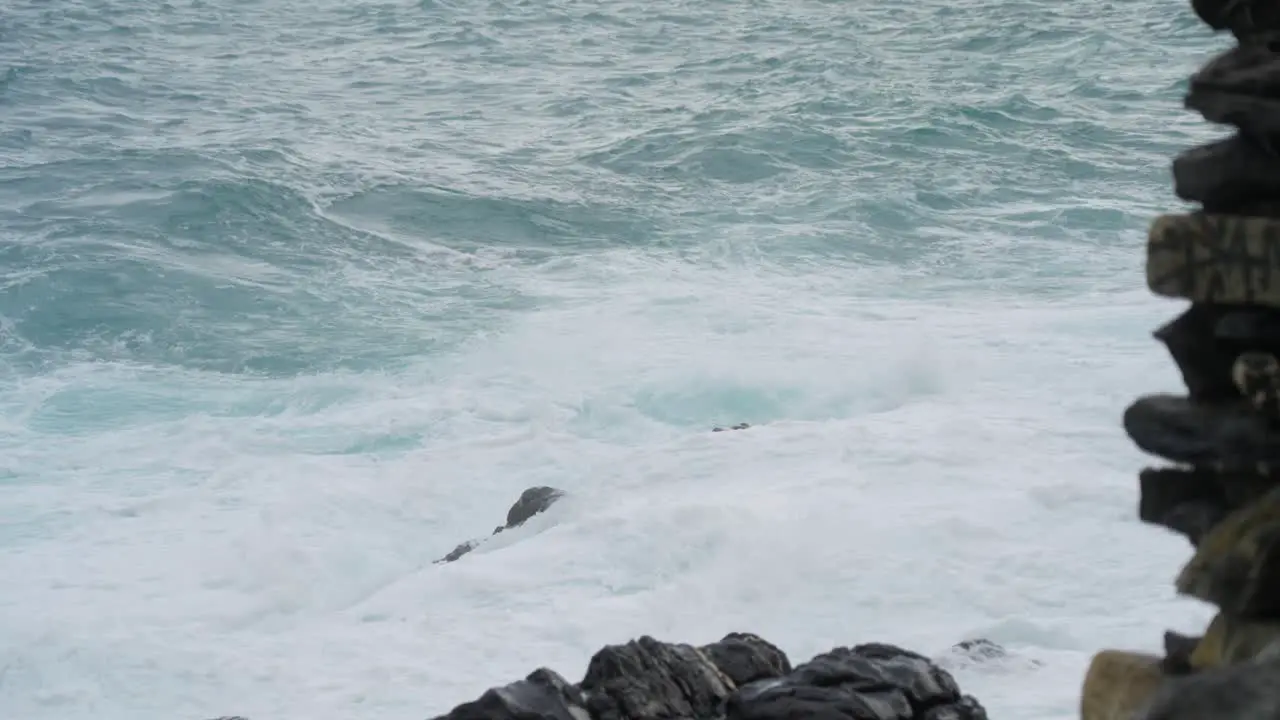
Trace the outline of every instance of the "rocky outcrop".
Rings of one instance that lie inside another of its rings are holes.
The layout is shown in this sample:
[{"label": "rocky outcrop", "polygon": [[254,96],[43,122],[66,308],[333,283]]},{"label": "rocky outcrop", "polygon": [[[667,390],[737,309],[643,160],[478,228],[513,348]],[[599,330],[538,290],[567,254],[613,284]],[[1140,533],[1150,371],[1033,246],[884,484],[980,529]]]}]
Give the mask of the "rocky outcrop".
[{"label": "rocky outcrop", "polygon": [[552,670],[540,667],[522,680],[487,691],[476,700],[462,704],[435,720],[664,720],[671,717],[692,720],[910,720],[986,720],[986,712],[975,698],[962,694],[951,675],[925,657],[891,645],[871,644],[836,648],[794,668],[781,650],[753,634],[733,633],[717,642],[700,647],[662,642],[646,636],[625,644],[606,646],[591,658],[583,681],[574,685]]},{"label": "rocky outcrop", "polygon": [[1139,448],[1174,465],[1140,472],[1138,518],[1186,536],[1194,551],[1173,582],[1178,593],[1214,605],[1218,612],[1200,636],[1166,632],[1162,657],[1109,649],[1096,654],[1084,681],[1081,712],[1085,720],[1280,718],[1280,582],[1280,2],[1255,0],[1192,0],[1195,13],[1213,29],[1231,31],[1237,45],[1207,64],[1191,78],[1184,104],[1208,120],[1235,128],[1232,137],[1184,152],[1172,163],[1176,195],[1201,206],[1193,212],[1158,216],[1149,229],[1146,264],[1147,286],[1157,295],[1191,302],[1189,309],[1154,332],[1180,370],[1186,393],[1141,397],[1124,412],[1123,428]]},{"label": "rocky outcrop", "polygon": [[[527,488],[508,511],[505,524],[495,528],[491,536],[520,526],[533,517],[549,508],[565,494],[562,490],[546,486]],[[436,564],[456,561],[479,546],[484,540],[472,540],[460,544],[444,557],[435,561]]]}]

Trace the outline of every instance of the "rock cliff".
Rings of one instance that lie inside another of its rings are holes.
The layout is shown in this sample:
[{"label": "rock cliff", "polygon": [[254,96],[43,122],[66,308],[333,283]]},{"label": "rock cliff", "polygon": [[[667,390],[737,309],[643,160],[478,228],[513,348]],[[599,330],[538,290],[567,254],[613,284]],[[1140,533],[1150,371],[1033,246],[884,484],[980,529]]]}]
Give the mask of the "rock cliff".
[{"label": "rock cliff", "polygon": [[1194,211],[1158,216],[1149,227],[1145,279],[1155,295],[1191,302],[1189,308],[1154,333],[1179,368],[1187,392],[1140,397],[1123,412],[1123,428],[1139,448],[1171,464],[1139,473],[1139,519],[1185,535],[1194,551],[1173,582],[1178,593],[1213,605],[1219,611],[1199,637],[1165,632],[1163,657],[1107,649],[1094,656],[1083,685],[1081,713],[1084,720],[1203,718],[1280,718],[1280,540],[1280,145],[1280,5],[1274,0],[1192,0],[1194,11],[1214,31],[1230,31],[1237,44],[1191,76],[1184,105],[1210,121],[1234,129],[1230,137],[1181,153],[1171,167],[1177,196],[1200,205]]}]

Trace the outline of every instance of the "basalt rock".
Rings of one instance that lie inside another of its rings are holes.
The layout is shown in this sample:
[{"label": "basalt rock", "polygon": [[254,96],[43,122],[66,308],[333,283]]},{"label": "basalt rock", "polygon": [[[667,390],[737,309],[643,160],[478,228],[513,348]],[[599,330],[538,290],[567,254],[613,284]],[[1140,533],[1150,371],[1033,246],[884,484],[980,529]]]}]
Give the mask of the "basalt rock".
[{"label": "basalt rock", "polygon": [[1280,196],[1280,156],[1270,144],[1238,133],[1229,138],[1184,152],[1175,159],[1172,166],[1175,192],[1182,199],[1200,203],[1207,213],[1237,213]]},{"label": "basalt rock", "polygon": [[756,635],[734,632],[718,642],[701,647],[662,642],[646,636],[625,644],[606,646],[590,659],[583,682],[573,686],[552,670],[542,668],[521,681],[487,691],[477,700],[460,705],[436,720],[659,720],[675,718],[694,720],[789,720],[796,718],[843,720],[986,720],[985,710],[975,698],[962,694],[950,674],[921,655],[891,645],[873,644],[836,648],[793,669],[782,651]]},{"label": "basalt rock", "polygon": [[[521,526],[532,517],[543,512],[549,508],[565,494],[562,490],[545,486],[527,488],[508,511],[505,524],[497,527],[493,530],[492,535]],[[479,546],[484,540],[472,540],[461,543],[446,555],[435,562],[437,564],[456,561]]]},{"label": "basalt rock", "polygon": [[1214,605],[1218,612],[1200,636],[1165,631],[1163,657],[1104,649],[1093,658],[1082,688],[1081,713],[1084,720],[1280,720],[1280,480],[1280,2],[1268,0],[1192,0],[1195,13],[1213,29],[1232,32],[1238,45],[1213,59],[1191,78],[1184,104],[1211,122],[1234,127],[1235,135],[1182,153],[1172,163],[1176,195],[1201,205],[1194,211],[1157,217],[1148,230],[1146,270],[1147,287],[1158,296],[1189,301],[1191,307],[1155,332],[1181,373],[1186,392],[1138,397],[1123,413],[1122,427],[1139,448],[1176,466],[1143,469],[1139,475],[1138,519],[1185,535],[1195,550],[1173,580],[1177,593]]},{"label": "basalt rock", "polygon": [[1237,39],[1246,41],[1254,38],[1265,37],[1280,30],[1280,6],[1270,0],[1191,0],[1193,9],[1200,19],[1212,29],[1230,31]]}]

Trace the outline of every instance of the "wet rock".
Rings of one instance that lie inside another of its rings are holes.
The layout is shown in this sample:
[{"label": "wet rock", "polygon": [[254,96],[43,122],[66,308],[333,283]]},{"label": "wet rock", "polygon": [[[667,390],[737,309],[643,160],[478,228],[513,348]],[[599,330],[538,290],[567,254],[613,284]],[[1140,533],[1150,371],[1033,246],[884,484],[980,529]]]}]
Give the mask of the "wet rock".
[{"label": "wet rock", "polygon": [[446,716],[451,720],[591,720],[585,709],[585,701],[580,691],[551,669],[539,668],[522,680],[501,687],[489,689],[476,700],[457,706]]},{"label": "wet rock", "polygon": [[1144,522],[1159,525],[1184,535],[1195,545],[1234,508],[1230,507],[1220,476],[1208,471],[1176,469],[1145,469],[1139,475],[1140,494],[1139,507],[1139,519]]},{"label": "wet rock", "polygon": [[[1202,534],[1213,527],[1231,512],[1260,499],[1280,484],[1280,476],[1259,474],[1257,468],[1233,473],[1193,468],[1171,468],[1149,469],[1140,472],[1139,519],[1145,522],[1165,526],[1190,535],[1191,531],[1176,526],[1177,522],[1170,520],[1169,515],[1181,511],[1185,505],[1203,506],[1208,516],[1195,534]],[[1198,544],[1198,538],[1193,537],[1193,542]]]},{"label": "wet rock", "polygon": [[1200,19],[1211,28],[1218,31],[1229,30],[1238,40],[1248,40],[1259,35],[1280,30],[1280,6],[1270,0],[1191,0],[1191,6]]},{"label": "wet rock", "polygon": [[720,641],[701,647],[702,652],[726,675],[739,687],[757,680],[779,677],[790,673],[792,669],[789,660],[781,650],[756,635],[747,633],[731,633]]},{"label": "wet rock", "polygon": [[581,708],[591,720],[655,720],[673,718],[696,720],[790,720],[797,718],[844,720],[985,720],[986,712],[977,700],[961,693],[950,675],[923,656],[890,645],[874,644],[835,649],[793,669],[782,651],[754,634],[734,633],[704,647],[661,642],[648,636],[620,645],[607,646],[591,658],[584,680],[575,689],[555,681],[532,682],[533,678],[489,691],[477,701],[460,705],[440,720],[477,720],[481,718],[533,720],[589,720],[574,714]]},{"label": "wet rock", "polygon": [[1268,270],[1280,263],[1280,219],[1266,217],[1198,213],[1164,214],[1154,219],[1148,231],[1146,274],[1148,288],[1157,295],[1205,304],[1250,305],[1280,309],[1280,273]]},{"label": "wet rock", "polygon": [[1193,671],[1254,660],[1266,649],[1280,639],[1280,622],[1264,620],[1248,620],[1220,612],[1213,619],[1187,659],[1190,667]]},{"label": "wet rock", "polygon": [[707,654],[690,645],[665,643],[646,636],[623,645],[607,646],[591,658],[582,686],[588,697],[587,706],[593,720],[658,720],[662,718],[714,718],[735,687],[732,679],[718,668]]},{"label": "wet rock", "polygon": [[1009,654],[1002,646],[989,640],[980,638],[961,641],[952,647],[953,651],[975,660],[986,660],[1004,658]]},{"label": "wet rock", "polygon": [[1196,649],[1203,641],[1203,637],[1185,635],[1172,631],[1165,631],[1163,640],[1165,655],[1162,665],[1164,673],[1173,675],[1186,674],[1193,671],[1191,659]]},{"label": "wet rock", "polygon": [[467,541],[460,544],[442,558],[436,561],[437,563],[446,562],[451,562],[455,561],[471,551],[478,546],[479,541]]},{"label": "wet rock", "polygon": [[1203,538],[1194,555],[1179,574],[1175,583],[1178,592],[1214,604],[1227,615],[1249,619],[1272,617],[1280,618],[1280,487],[1268,493],[1257,501],[1237,510],[1225,518]]},{"label": "wet rock", "polygon": [[1280,430],[1243,402],[1214,405],[1199,405],[1184,397],[1168,395],[1151,395],[1139,399],[1127,408],[1123,417],[1124,429],[1135,444],[1144,451],[1172,461],[1199,467],[1210,467],[1221,472],[1251,471],[1266,474],[1280,462]]},{"label": "wet rock", "polygon": [[1280,675],[1280,661],[1271,660],[1233,665],[1166,680],[1143,709],[1134,716],[1135,720],[1220,720],[1226,718],[1237,720],[1274,720],[1280,717],[1280,684],[1275,681]]},{"label": "wet rock", "polygon": [[742,430],[747,429],[752,426],[744,422],[728,427],[714,427],[712,432],[723,432],[729,430]]},{"label": "wet rock", "polygon": [[1178,368],[1191,398],[1199,403],[1238,398],[1238,392],[1230,377],[1232,365],[1240,349],[1241,343],[1217,337],[1216,333],[1223,317],[1223,311],[1217,307],[1194,303],[1188,310],[1155,331],[1154,337],[1166,347]]},{"label": "wet rock", "polygon": [[562,490],[546,486],[537,486],[525,490],[509,510],[506,519],[506,523],[501,529],[508,530],[521,525],[533,516],[546,510],[564,495]]},{"label": "wet rock", "polygon": [[1280,130],[1280,55],[1270,49],[1267,44],[1239,45],[1214,59],[1191,77],[1188,92],[1184,101],[1186,107],[1197,111],[1209,122],[1233,125],[1255,139],[1275,136]]},{"label": "wet rock", "polygon": [[1258,204],[1280,198],[1280,157],[1269,142],[1257,141],[1239,134],[1229,138],[1185,151],[1175,159],[1172,165],[1175,193],[1182,199],[1200,203],[1207,213],[1224,213],[1254,214]]},{"label": "wet rock", "polygon": [[1042,661],[1018,652],[1012,651],[990,640],[978,638],[966,640],[956,644],[934,659],[939,667],[950,672],[980,672],[1006,674],[1012,672],[1033,671],[1043,666]]},{"label": "wet rock", "polygon": [[[565,494],[562,490],[546,486],[538,486],[526,489],[508,511],[505,524],[495,528],[492,535],[519,527],[531,518],[549,508]],[[480,540],[472,540],[461,543],[443,557],[435,561],[435,564],[454,562],[478,547],[484,541]]]},{"label": "wet rock", "polygon": [[869,644],[846,648],[835,648],[798,667],[784,678],[753,683],[744,687],[730,699],[726,718],[741,720],[767,720],[802,717],[819,718],[849,718],[859,720],[885,720],[929,717],[974,720],[986,719],[985,711],[977,701],[962,695],[950,674],[923,656],[891,645]]}]

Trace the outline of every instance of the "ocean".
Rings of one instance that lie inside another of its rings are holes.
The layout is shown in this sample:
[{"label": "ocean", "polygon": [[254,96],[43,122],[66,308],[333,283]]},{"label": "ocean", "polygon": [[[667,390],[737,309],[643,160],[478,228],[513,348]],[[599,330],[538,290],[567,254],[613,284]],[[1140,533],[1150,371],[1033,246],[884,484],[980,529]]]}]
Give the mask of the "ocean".
[{"label": "ocean", "polygon": [[[1136,521],[1137,473],[1145,461],[1120,430],[1121,410],[1140,393],[1181,390],[1175,367],[1149,333],[1184,307],[1149,295],[1142,274],[1145,228],[1157,213],[1180,210],[1168,168],[1175,153],[1225,134],[1180,106],[1186,76],[1230,42],[1202,27],[1186,2],[1135,0],[702,1],[460,0],[7,0],[0,9],[0,717],[15,720],[194,720],[234,713],[260,720],[422,720],[546,664],[576,681],[597,648],[643,635],[701,644],[734,630],[759,633],[800,661],[833,646],[883,640],[936,656],[967,637],[998,641],[1009,656],[956,668],[958,682],[1001,720],[1075,719],[1084,665],[1099,647],[1156,650],[1164,630],[1201,628],[1212,610],[1174,595],[1171,580],[1190,553],[1185,540]],[[487,534],[526,486],[562,487],[568,497],[529,525],[447,566],[432,563],[460,542]]]}]

